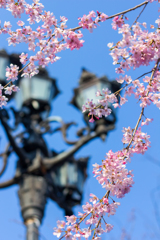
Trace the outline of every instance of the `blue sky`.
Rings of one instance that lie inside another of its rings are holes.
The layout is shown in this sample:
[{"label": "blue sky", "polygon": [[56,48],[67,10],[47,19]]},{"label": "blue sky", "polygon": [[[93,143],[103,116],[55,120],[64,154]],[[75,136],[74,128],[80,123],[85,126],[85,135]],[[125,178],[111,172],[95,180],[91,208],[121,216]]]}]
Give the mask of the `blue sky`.
[{"label": "blue sky", "polygon": [[[159,202],[160,196],[160,141],[159,137],[160,133],[160,111],[154,106],[150,106],[145,110],[145,115],[150,118],[155,118],[149,127],[144,127],[144,131],[151,135],[151,147],[145,155],[134,156],[131,163],[128,165],[128,169],[133,169],[135,183],[130,193],[124,199],[120,200],[121,204],[117,211],[116,215],[106,220],[114,225],[114,230],[110,233],[103,237],[103,239],[115,240],[120,239],[123,227],[130,235],[130,240],[153,239],[160,240],[160,221],[159,217],[160,206]],[[61,94],[53,101],[51,115],[57,116],[61,116],[65,122],[74,121],[78,123],[78,128],[84,126],[81,112],[72,107],[69,103],[73,95],[73,88],[77,88],[82,66],[99,76],[107,75],[111,79],[117,78],[107,45],[110,41],[116,43],[121,37],[118,33],[111,28],[111,20],[101,24],[92,34],[85,30],[83,31],[85,43],[82,49],[73,51],[67,50],[59,54],[61,60],[52,65],[47,68],[51,77],[56,78]],[[134,127],[140,113],[140,108],[136,99],[130,98],[128,103],[118,110],[118,119],[115,130],[109,133],[105,142],[103,142],[99,139],[93,141],[77,152],[76,157],[91,156],[88,171],[88,178],[84,187],[84,192],[83,203],[89,200],[89,193],[95,193],[100,197],[104,195],[104,191],[92,175],[92,166],[95,162],[100,163],[109,149],[116,151],[122,148],[122,128],[130,126]],[[51,1],[47,0],[42,2],[45,6],[47,11],[52,11],[56,17],[65,16],[69,19],[68,24],[69,27],[75,27],[78,23],[77,18],[82,16],[92,10],[106,13],[108,16],[123,11],[142,2],[139,0],[120,0],[114,0],[110,1],[106,0],[81,0],[77,1],[73,0],[59,0]],[[25,229],[21,218],[19,201],[17,196],[18,186],[14,186],[0,191],[0,239],[4,240],[17,239],[25,239]],[[46,206],[45,215],[40,229],[41,235],[41,239],[48,240],[57,239],[52,235],[53,229],[56,225],[56,221],[63,218],[63,211],[53,201],[49,200]],[[158,14],[158,7],[157,3],[151,3],[146,9],[139,21],[149,24],[153,24]],[[60,132],[52,136],[47,136],[46,139],[49,148],[58,151],[62,151],[69,147],[64,144]],[[15,47],[8,47],[5,37],[1,35],[0,48],[5,48],[10,53],[15,52],[19,53],[28,51],[24,44]],[[7,180],[14,175],[16,160],[16,156],[12,156],[9,160],[9,165],[1,181]],[[152,68],[152,65],[135,70],[131,70],[128,74],[134,79]],[[0,14],[2,23],[5,21],[11,21],[13,27],[16,21],[9,13],[1,9]],[[3,131],[2,126],[0,126],[0,152],[2,152],[7,143],[7,139]],[[126,15],[129,19],[129,23],[133,22],[141,10],[139,9]],[[70,139],[74,139],[77,127],[71,127],[69,134]],[[81,207],[75,207],[75,212],[80,211]],[[154,162],[158,161],[159,165]]]}]

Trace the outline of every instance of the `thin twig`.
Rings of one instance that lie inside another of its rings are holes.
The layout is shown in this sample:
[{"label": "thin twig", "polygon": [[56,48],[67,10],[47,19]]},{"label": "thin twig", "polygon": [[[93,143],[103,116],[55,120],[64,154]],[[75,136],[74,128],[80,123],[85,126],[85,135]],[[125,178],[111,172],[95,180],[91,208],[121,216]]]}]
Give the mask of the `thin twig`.
[{"label": "thin twig", "polygon": [[66,232],[64,235],[59,238],[59,240],[60,240],[66,236],[67,234]]},{"label": "thin twig", "polygon": [[13,81],[11,81],[7,83],[3,88],[5,88]]},{"label": "thin twig", "polygon": [[[141,112],[135,127],[133,132],[132,137],[127,147],[126,146],[127,151],[131,145],[135,135],[140,122],[144,112],[144,106],[141,110]],[[150,86],[155,72],[157,68],[158,64],[160,60],[159,58],[156,63],[154,68],[153,68],[149,84]],[[148,90],[145,97],[147,97],[149,93],[149,90]]]},{"label": "thin twig", "polygon": [[102,215],[102,218],[105,224],[107,224],[107,223]]},{"label": "thin twig", "polygon": [[[146,1],[134,7],[129,9],[116,14],[112,15],[108,17],[107,18],[106,20],[113,18],[117,16],[122,15],[126,13],[134,10],[144,5],[148,4],[148,1]],[[70,29],[72,31],[78,30],[82,28],[83,27],[80,26]],[[97,21],[99,22],[102,20]]]},{"label": "thin twig", "polygon": [[127,10],[121,12],[113,15],[107,18],[107,20],[113,18],[117,16],[122,15],[126,13],[134,10],[148,3],[148,1],[146,1],[134,7]]},{"label": "thin twig", "polygon": [[98,227],[101,221],[101,218],[103,217],[101,217],[98,222],[94,231],[94,233],[92,239],[93,240],[95,236],[96,232],[96,230]]},{"label": "thin twig", "polygon": [[147,5],[149,2],[146,2],[144,6],[139,15],[138,15],[136,19],[131,26],[131,30],[132,28],[132,26],[136,23],[138,19],[141,15],[145,9]]}]

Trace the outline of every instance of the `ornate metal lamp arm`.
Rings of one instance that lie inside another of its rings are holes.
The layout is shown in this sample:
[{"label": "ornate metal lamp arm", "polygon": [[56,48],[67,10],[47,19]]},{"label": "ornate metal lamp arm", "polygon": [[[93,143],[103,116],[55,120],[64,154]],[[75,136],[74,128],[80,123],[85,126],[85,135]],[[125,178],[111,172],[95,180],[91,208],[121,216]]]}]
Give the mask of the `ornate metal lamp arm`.
[{"label": "ornate metal lamp arm", "polygon": [[3,166],[1,170],[0,171],[0,175],[1,177],[4,172],[7,166],[8,158],[8,157],[11,152],[9,151],[10,145],[11,144],[8,144],[4,153],[0,154],[0,157],[4,158],[3,159]]},{"label": "ornate metal lamp arm", "polygon": [[22,151],[24,150],[18,147],[14,138],[11,134],[10,132],[10,128],[6,120],[8,119],[2,114],[4,113],[5,115],[6,111],[7,110],[1,110],[0,113],[0,119],[7,135],[10,143],[14,150],[18,156],[22,161],[21,161],[23,165],[23,160],[26,159],[27,159],[27,157],[24,151]]},{"label": "ornate metal lamp arm", "polygon": [[[61,117],[57,116],[50,116],[52,117],[48,117],[45,121],[42,121],[39,125],[40,129],[35,129],[33,130],[35,131],[39,134],[43,134],[49,132],[52,134],[58,131],[61,131],[62,133],[63,138],[66,143],[70,145],[74,145],[77,141],[78,140],[74,141],[71,141],[67,139],[67,129],[72,125],[78,125],[74,122],[64,123],[64,122]],[[49,124],[51,122],[59,122],[61,125],[61,127],[59,127],[53,130],[51,130],[51,128]],[[41,130],[42,127],[43,130]]]},{"label": "ornate metal lamp arm", "polygon": [[[104,130],[104,129],[100,131],[91,133],[90,135],[86,135],[81,137],[72,148],[65,152],[63,152],[54,157],[50,158],[39,159],[38,164],[34,165],[34,164],[27,168],[26,173],[32,173],[36,171],[41,169],[43,163],[43,166],[46,170],[49,169],[56,164],[61,162],[68,158],[68,157],[72,155],[77,151],[86,143],[92,140],[100,135],[100,134],[105,133],[113,129],[114,129],[115,125],[114,124],[112,125],[106,126],[105,131]],[[8,187],[17,183],[21,176],[21,173],[17,173],[15,177],[10,180],[6,181],[7,182],[0,183],[0,188],[4,188]],[[34,160],[33,162],[35,162]]]},{"label": "ornate metal lamp arm", "polygon": [[55,157],[51,158],[44,158],[43,161],[44,166],[48,169],[54,165],[62,161],[66,158],[67,158],[72,155],[77,151],[85,144],[93,139],[97,137],[103,133],[106,133],[111,130],[114,129],[115,125],[113,124],[114,125],[109,125],[105,127],[105,130],[103,129],[97,132],[94,132],[89,135],[82,136],[76,143],[72,148],[65,152],[63,152],[59,154]]},{"label": "ornate metal lamp arm", "polygon": [[[41,168],[42,164],[46,170],[49,169],[56,164],[61,162],[68,158],[68,157],[72,155],[77,151],[86,143],[92,140],[97,137],[103,133],[107,133],[109,131],[114,129],[115,125],[113,124],[114,125],[109,125],[105,127],[105,131],[104,128],[98,131],[99,132],[94,132],[89,135],[82,136],[77,142],[74,146],[67,151],[61,153],[54,157],[50,158],[44,158],[39,160],[39,164],[29,166],[25,173],[33,173]],[[32,162],[38,162],[36,161],[32,160],[34,161]],[[18,177],[20,177],[19,175]]]},{"label": "ornate metal lamp arm", "polygon": [[18,179],[15,177],[13,177],[13,178],[9,180],[2,183],[0,183],[0,189],[1,189],[12,186],[13,185],[18,183]]}]

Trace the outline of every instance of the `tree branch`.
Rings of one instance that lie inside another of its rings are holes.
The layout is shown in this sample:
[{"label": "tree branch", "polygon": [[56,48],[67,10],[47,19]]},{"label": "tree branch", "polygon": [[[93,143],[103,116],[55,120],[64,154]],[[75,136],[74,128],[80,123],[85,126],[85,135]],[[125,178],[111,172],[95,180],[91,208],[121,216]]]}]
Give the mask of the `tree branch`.
[{"label": "tree branch", "polygon": [[149,2],[146,2],[143,8],[140,13],[135,20],[131,26],[131,30],[132,28],[132,26],[136,23],[138,19],[141,15],[145,9],[147,5]]},{"label": "tree branch", "polygon": [[[129,9],[113,15],[109,16],[106,20],[111,19],[117,16],[122,15],[129,12],[141,7],[141,6],[145,5],[144,9],[146,7],[149,2],[148,1],[144,1],[144,2],[140,4],[135,6],[135,7]],[[82,28],[82,26],[80,26],[73,28],[69,29],[70,31],[74,31],[78,30]],[[25,68],[31,64],[30,61],[28,64],[18,71],[18,73],[21,73]],[[49,43],[51,39],[55,36],[55,34],[51,34],[53,35],[48,39],[47,44]],[[11,82],[11,81],[7,83],[4,87],[5,89]],[[144,10],[143,8],[141,12],[139,15],[136,20],[137,22],[137,20],[141,14]],[[45,46],[40,50],[43,51],[45,47]],[[100,22],[101,22],[101,20],[97,21]]]},{"label": "tree branch", "polygon": [[[135,127],[133,133],[132,137],[127,147],[125,148],[128,149],[129,149],[130,145],[131,145],[135,135],[140,122],[144,112],[144,106],[141,110],[141,112]],[[150,86],[155,72],[159,63],[160,59],[158,59],[152,71],[151,77],[150,80],[149,84]],[[146,96],[144,97],[147,97],[149,93],[149,91],[148,89]]]}]

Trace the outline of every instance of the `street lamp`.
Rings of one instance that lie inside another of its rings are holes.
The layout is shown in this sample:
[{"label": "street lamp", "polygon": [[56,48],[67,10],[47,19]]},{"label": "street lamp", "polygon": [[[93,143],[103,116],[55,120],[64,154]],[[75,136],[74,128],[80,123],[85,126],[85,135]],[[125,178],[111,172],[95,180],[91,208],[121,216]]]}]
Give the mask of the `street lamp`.
[{"label": "street lamp", "polygon": [[[72,104],[77,108],[81,110],[82,110],[82,105],[86,103],[88,98],[93,100],[94,104],[95,103],[97,102],[97,98],[95,93],[99,90],[102,91],[102,89],[106,89],[107,88],[113,93],[119,90],[120,88],[120,84],[116,81],[109,81],[107,77],[105,76],[98,78],[95,74],[91,73],[85,69],[83,67],[81,76],[79,82],[79,87],[75,89],[74,90],[74,96],[71,101],[71,105]],[[112,110],[111,114],[107,117],[102,117],[102,118],[98,120],[94,117],[94,123],[90,123],[88,120],[88,114],[87,110],[83,115],[84,115],[84,120],[91,130],[95,131],[99,131],[99,129],[105,129],[108,125],[112,125],[113,126],[116,121],[116,109],[112,107],[112,106],[109,102],[108,107]],[[101,139],[104,141],[106,137],[107,132],[100,135]],[[100,100],[103,97],[99,97]]]},{"label": "street lamp", "polygon": [[19,82],[19,86],[21,90],[15,95],[17,106],[19,110],[23,107],[30,109],[31,113],[35,112],[40,113],[47,110],[50,110],[50,104],[52,99],[56,97],[59,92],[55,82],[55,79],[49,77],[47,71],[43,68],[39,68],[39,73],[35,76],[31,78],[23,77]]},{"label": "street lamp", "polygon": [[86,169],[87,171],[87,166],[89,157],[83,158],[81,158],[77,160],[75,160],[73,156],[72,156],[58,164],[49,172],[50,182],[50,198],[54,200],[55,200],[56,197],[56,201],[59,205],[61,207],[66,210],[65,211],[66,216],[67,215],[71,215],[73,214],[72,209],[72,207],[76,205],[81,203],[84,183],[87,176]]},{"label": "street lamp", "polygon": [[[19,189],[18,194],[20,201],[22,217],[27,228],[27,240],[38,240],[39,237],[38,228],[43,218],[47,197],[57,202],[60,207],[64,209],[67,215],[71,215],[73,206],[81,203],[84,183],[87,176],[86,172],[89,157],[75,159],[74,154],[83,146],[94,138],[106,136],[107,132],[114,129],[115,120],[110,122],[107,118],[99,123],[97,122],[95,127],[91,128],[86,120],[87,125],[77,131],[78,140],[72,142],[66,137],[68,129],[74,122],[66,123],[59,117],[55,116],[48,117],[50,109],[51,101],[59,92],[55,80],[49,77],[46,69],[40,69],[39,74],[30,79],[26,78],[19,79],[20,92],[16,93],[15,98],[17,102],[17,110],[11,108],[14,114],[15,122],[15,126],[11,128],[8,122],[9,118],[8,109],[2,109],[0,112],[0,119],[9,140],[9,143],[4,153],[2,155],[4,164],[0,174],[1,176],[6,168],[9,155],[14,151],[18,158],[14,177],[7,181],[0,184],[0,188],[5,188],[18,183]],[[88,98],[92,97],[90,93],[93,93],[93,88],[110,86],[113,88],[117,84],[112,84],[105,78],[98,78],[93,74],[83,70],[80,82],[80,87],[75,90],[75,95],[72,102],[75,106],[79,108],[86,96],[83,92],[88,91]],[[43,137],[44,134],[49,132],[53,134],[58,131],[61,131],[64,141],[72,147],[65,151],[59,153],[49,149]],[[15,136],[13,133],[14,130],[18,129],[19,125],[23,125],[23,130]],[[55,129],[51,129],[50,122],[59,122],[59,127]],[[10,59],[15,55],[8,55],[8,59]],[[84,84],[87,79],[87,85]],[[6,55],[3,57],[7,59]]]}]

